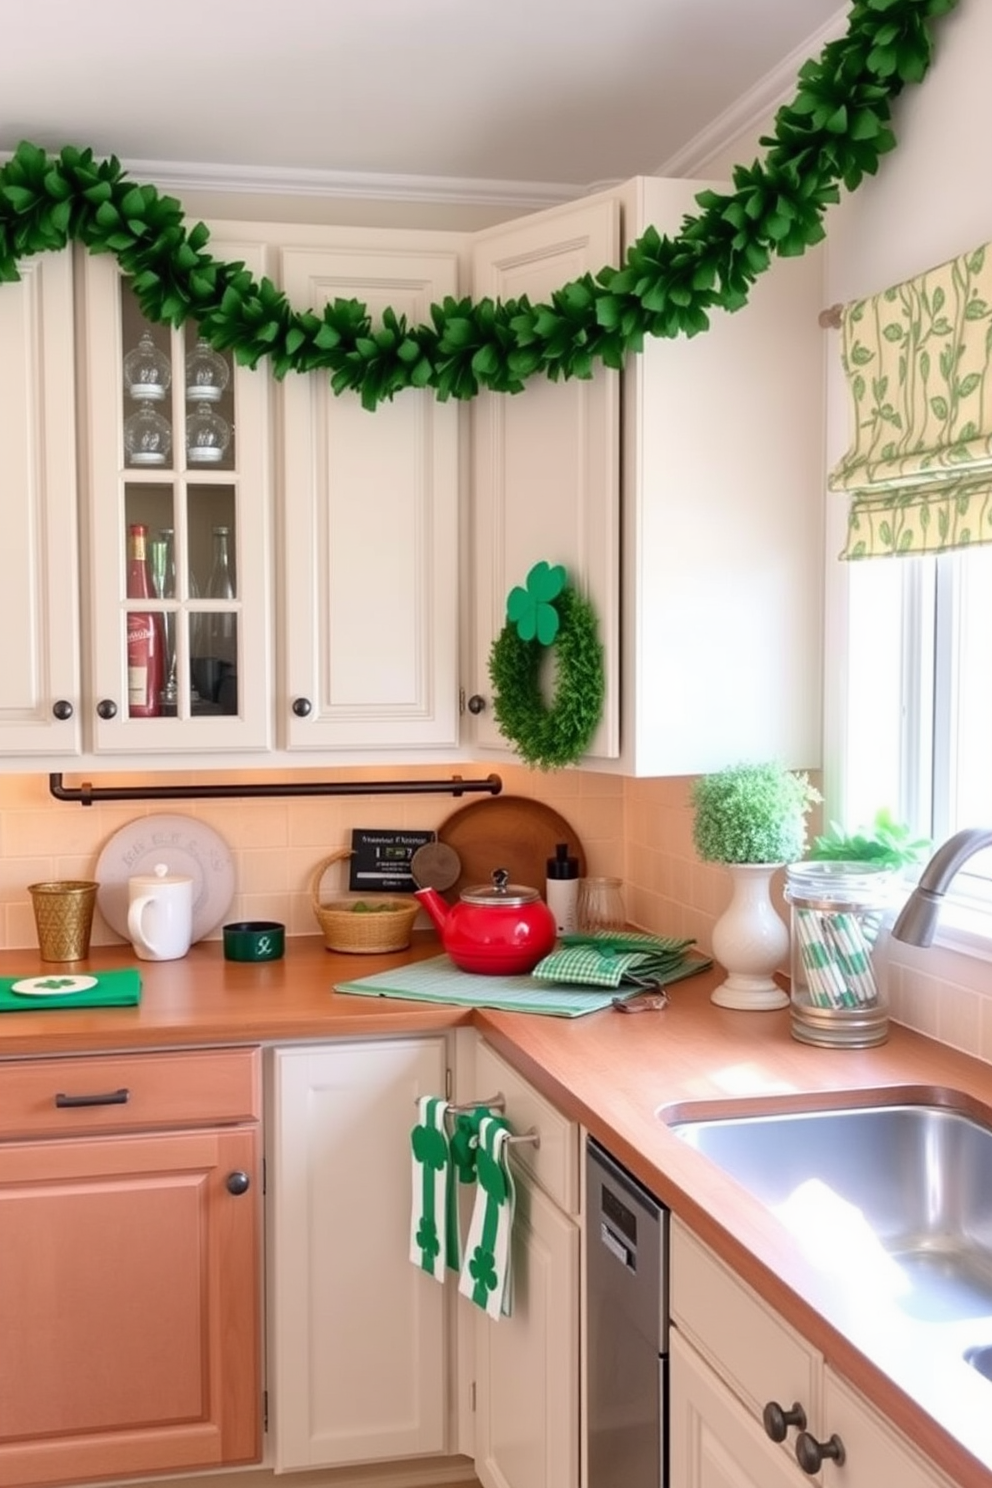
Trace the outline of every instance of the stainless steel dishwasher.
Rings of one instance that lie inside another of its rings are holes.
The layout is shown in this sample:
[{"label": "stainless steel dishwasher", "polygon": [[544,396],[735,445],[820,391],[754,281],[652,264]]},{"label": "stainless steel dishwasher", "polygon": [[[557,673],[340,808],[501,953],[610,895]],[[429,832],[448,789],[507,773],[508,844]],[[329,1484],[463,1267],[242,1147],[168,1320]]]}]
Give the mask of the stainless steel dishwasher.
[{"label": "stainless steel dishwasher", "polygon": [[586,1437],[589,1488],[663,1488],[667,1481],[667,1369],[668,1337],[667,1279],[668,1211],[594,1140],[588,1139],[586,1162],[586,1350],[587,1390]]}]

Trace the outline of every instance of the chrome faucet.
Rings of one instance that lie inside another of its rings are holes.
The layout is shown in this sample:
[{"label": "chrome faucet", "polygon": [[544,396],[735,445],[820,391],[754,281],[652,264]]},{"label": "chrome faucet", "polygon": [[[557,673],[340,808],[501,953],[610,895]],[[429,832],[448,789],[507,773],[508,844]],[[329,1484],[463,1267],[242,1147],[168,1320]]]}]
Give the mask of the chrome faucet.
[{"label": "chrome faucet", "polygon": [[924,870],[917,885],[906,902],[892,928],[891,934],[893,938],[909,944],[924,947],[932,943],[942,900],[953,879],[964,863],[981,850],[992,846],[992,829],[968,828],[953,834],[934,854]]}]

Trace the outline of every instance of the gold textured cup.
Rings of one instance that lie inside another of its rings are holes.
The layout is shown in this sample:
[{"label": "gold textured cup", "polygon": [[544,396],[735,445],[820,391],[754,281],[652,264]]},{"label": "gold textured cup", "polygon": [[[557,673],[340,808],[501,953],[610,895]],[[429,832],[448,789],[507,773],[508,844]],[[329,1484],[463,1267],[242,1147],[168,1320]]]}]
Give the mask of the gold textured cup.
[{"label": "gold textured cup", "polygon": [[92,922],[98,884],[94,881],[65,880],[32,884],[27,887],[32,898],[41,958],[46,961],[69,961],[81,959],[88,955]]}]

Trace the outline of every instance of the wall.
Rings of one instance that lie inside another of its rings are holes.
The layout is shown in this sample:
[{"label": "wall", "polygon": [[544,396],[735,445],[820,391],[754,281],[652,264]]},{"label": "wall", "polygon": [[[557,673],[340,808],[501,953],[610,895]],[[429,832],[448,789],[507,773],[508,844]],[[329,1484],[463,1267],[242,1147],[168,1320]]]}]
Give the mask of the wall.
[{"label": "wall", "polygon": [[[309,883],[318,862],[336,848],[349,845],[352,827],[436,828],[450,813],[485,797],[415,796],[320,797],[103,803],[88,807],[55,801],[49,794],[47,775],[0,775],[0,944],[7,948],[35,947],[37,940],[27,884],[50,878],[92,878],[101,849],[112,834],[136,818],[155,813],[184,814],[209,823],[231,847],[235,868],[236,893],[227,919],[265,918],[284,922],[290,935],[319,933],[311,906]],[[496,769],[503,781],[503,793],[540,798],[573,824],[583,843],[590,873],[623,876],[624,782],[618,778],[578,771],[542,776],[521,767],[459,762],[450,767],[350,770],[340,773],[349,779],[484,776]],[[348,888],[343,864],[329,868],[321,888],[325,898]],[[266,780],[331,779],[335,772],[303,771],[266,774]],[[96,915],[92,944],[118,943],[118,936]],[[209,778],[217,783],[237,781],[238,776],[219,772]],[[140,777],[114,776],[115,784],[137,784]],[[175,773],[167,782],[177,783],[196,778]]]}]

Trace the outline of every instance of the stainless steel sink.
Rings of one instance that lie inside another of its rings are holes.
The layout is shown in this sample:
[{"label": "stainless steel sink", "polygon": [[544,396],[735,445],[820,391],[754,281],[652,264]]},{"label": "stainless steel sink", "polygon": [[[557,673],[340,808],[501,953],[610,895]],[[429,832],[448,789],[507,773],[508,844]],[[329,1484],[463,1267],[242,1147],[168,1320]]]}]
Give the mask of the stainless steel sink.
[{"label": "stainless steel sink", "polygon": [[720,1167],[777,1215],[818,1267],[848,1277],[867,1294],[887,1297],[903,1316],[921,1322],[974,1324],[973,1348],[961,1351],[984,1376],[992,1378],[992,1329],[992,1129],[956,1110],[929,1104],[905,1104],[668,1122],[675,1134]]}]

